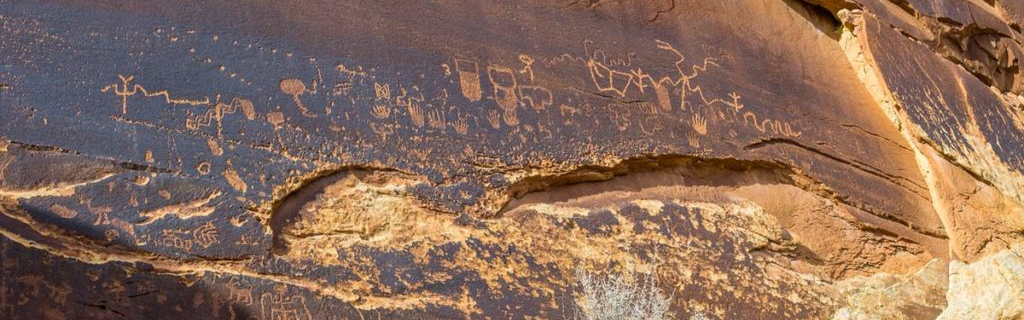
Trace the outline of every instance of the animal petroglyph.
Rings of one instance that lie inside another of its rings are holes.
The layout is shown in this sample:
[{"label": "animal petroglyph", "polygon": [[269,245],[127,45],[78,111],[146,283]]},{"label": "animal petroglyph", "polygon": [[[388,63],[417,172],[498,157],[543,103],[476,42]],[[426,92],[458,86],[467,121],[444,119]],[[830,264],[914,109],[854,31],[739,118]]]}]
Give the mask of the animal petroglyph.
[{"label": "animal petroglyph", "polygon": [[251,286],[240,283],[239,278],[232,277],[225,286],[228,292],[227,300],[248,306],[254,303]]},{"label": "animal petroglyph", "polygon": [[[706,96],[703,89],[691,81],[712,66],[718,66],[716,58],[705,58],[701,64],[690,66],[685,65],[685,56],[670,44],[660,40],[655,40],[656,47],[670,53],[677,58],[673,64],[676,74],[657,77],[645,72],[639,67],[629,70],[616,69],[615,65],[631,64],[631,60],[619,60],[615,63],[608,62],[601,50],[590,50],[588,41],[583,42],[587,56],[582,58],[563,55],[551,61],[564,61],[568,59],[582,62],[589,72],[597,92],[613,94],[623,98],[634,91],[641,95],[647,94],[647,88],[653,88],[658,105],[664,113],[673,110],[672,94],[679,93],[679,110],[687,111],[687,95],[691,93],[697,95],[700,104],[712,114],[717,115],[719,120],[753,129],[759,132],[777,134],[792,137],[799,137],[802,133],[796,130],[787,122],[763,117],[751,110],[741,111],[744,107],[739,101],[739,93],[732,92],[727,99]],[[701,135],[707,135],[708,119],[695,112],[689,120],[694,130]],[[620,119],[612,119],[618,126],[625,122],[620,113],[616,113]]]},{"label": "animal petroglyph", "polygon": [[538,110],[542,110],[553,104],[553,95],[551,91],[545,87],[533,85],[524,85],[519,87],[519,91],[522,98],[522,102],[533,109]]}]

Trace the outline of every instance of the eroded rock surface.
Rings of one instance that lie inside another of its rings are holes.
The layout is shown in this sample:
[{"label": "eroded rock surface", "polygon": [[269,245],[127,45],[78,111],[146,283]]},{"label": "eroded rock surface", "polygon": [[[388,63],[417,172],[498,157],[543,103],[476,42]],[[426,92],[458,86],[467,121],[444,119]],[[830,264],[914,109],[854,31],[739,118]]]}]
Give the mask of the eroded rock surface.
[{"label": "eroded rock surface", "polygon": [[700,315],[718,319],[1010,319],[1020,316],[1020,244],[1024,236],[1024,74],[1021,68],[1024,6],[1013,0],[762,0],[387,2],[327,1],[128,1],[116,4],[78,0],[36,1],[0,0],[0,314],[5,319],[178,319],[185,317],[236,319],[546,319],[571,317],[578,300],[573,270],[654,274],[677,319]]}]

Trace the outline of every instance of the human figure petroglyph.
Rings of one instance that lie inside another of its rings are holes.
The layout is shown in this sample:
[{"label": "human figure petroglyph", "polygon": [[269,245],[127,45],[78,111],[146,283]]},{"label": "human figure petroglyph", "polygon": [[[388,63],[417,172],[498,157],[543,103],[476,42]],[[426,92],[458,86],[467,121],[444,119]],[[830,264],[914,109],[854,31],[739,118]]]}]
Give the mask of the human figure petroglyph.
[{"label": "human figure petroglyph", "polygon": [[197,113],[192,110],[186,110],[184,127],[189,130],[198,130],[204,127],[209,127],[216,123],[216,135],[222,135],[222,122],[225,115],[240,112],[249,121],[255,120],[257,116],[253,102],[247,99],[236,97],[227,102],[221,101],[221,95],[217,94],[215,100],[211,101],[208,97],[197,99],[172,98],[171,94],[166,90],[151,92],[142,85],[132,83],[134,76],[128,76],[118,75],[121,83],[109,85],[100,90],[104,93],[112,93],[120,97],[121,101],[122,120],[134,123],[150,124],[145,121],[127,119],[123,118],[129,110],[129,102],[128,98],[138,95],[144,98],[161,98],[165,103],[173,105],[182,105],[196,107],[207,107],[208,109]]},{"label": "human figure petroglyph", "polygon": [[[751,128],[762,133],[771,133],[794,137],[801,136],[801,132],[794,130],[790,124],[781,120],[764,118],[751,110],[743,110],[739,94],[734,92],[730,94],[728,99],[707,96],[702,88],[692,81],[711,66],[719,66],[716,58],[706,57],[702,63],[690,66],[686,65],[686,57],[672,45],[664,41],[655,40],[655,47],[675,56],[674,68],[676,74],[658,77],[645,72],[640,67],[622,71],[600,55],[604,52],[590,49],[592,42],[584,40],[585,57],[573,57],[569,55],[561,55],[551,61],[565,61],[569,60],[581,62],[587,69],[598,93],[612,94],[623,98],[634,91],[641,95],[646,94],[648,88],[653,88],[658,106],[662,112],[670,112],[674,107],[672,99],[674,94],[678,94],[680,110],[687,112],[688,94],[697,94],[698,106],[703,106],[711,116],[729,123]],[[689,120],[696,133],[705,136],[710,121],[701,114],[695,112]],[[628,121],[621,120],[621,113],[615,112],[619,119],[612,119],[619,127]],[[627,65],[633,62],[628,60],[618,60],[617,65]]]},{"label": "human figure petroglyph", "polygon": [[493,88],[493,98],[502,110],[515,109],[518,103],[518,99],[516,91],[517,87],[516,77],[512,69],[502,66],[488,65],[487,70],[489,80]]},{"label": "human figure petroglyph", "polygon": [[530,55],[520,54],[518,58],[524,64],[523,68],[519,70],[519,74],[525,74],[529,76],[529,81],[532,83],[534,80],[534,74],[532,66],[534,62],[534,60]]}]

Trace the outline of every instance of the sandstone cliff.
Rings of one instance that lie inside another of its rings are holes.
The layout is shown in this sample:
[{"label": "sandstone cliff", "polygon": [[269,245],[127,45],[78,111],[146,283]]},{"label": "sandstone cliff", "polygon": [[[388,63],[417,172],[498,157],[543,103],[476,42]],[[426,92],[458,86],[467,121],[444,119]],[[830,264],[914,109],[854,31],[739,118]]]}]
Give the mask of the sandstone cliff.
[{"label": "sandstone cliff", "polygon": [[675,319],[1023,319],[1024,311],[1024,3],[1016,0],[782,0],[498,1],[188,0],[170,1],[0,0],[0,319],[567,319],[580,304],[579,272],[651,275]]}]

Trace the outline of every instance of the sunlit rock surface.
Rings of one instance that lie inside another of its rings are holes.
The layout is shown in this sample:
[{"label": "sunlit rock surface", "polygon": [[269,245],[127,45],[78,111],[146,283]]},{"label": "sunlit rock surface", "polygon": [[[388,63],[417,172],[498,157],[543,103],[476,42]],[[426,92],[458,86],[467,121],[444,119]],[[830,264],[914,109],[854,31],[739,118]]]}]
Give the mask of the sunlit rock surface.
[{"label": "sunlit rock surface", "polygon": [[1021,317],[1020,244],[1024,238],[1024,34],[1024,6],[1017,1],[937,0],[386,1],[175,0],[171,1],[0,0],[0,319],[571,319],[580,299],[574,270],[654,275],[676,318],[752,319],[1013,319]]}]

